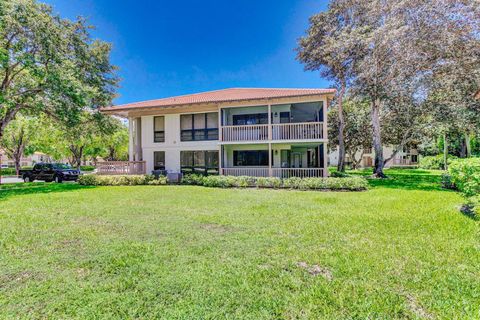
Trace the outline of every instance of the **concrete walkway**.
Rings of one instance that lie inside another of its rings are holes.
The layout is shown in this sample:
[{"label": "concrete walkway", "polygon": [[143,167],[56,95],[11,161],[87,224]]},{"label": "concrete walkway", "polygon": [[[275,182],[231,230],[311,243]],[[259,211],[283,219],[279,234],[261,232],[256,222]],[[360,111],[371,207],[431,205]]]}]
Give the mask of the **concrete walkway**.
[{"label": "concrete walkway", "polygon": [[24,181],[23,180],[17,177],[10,176],[8,177],[3,177],[2,175],[1,180],[1,184],[15,183],[19,183]]}]

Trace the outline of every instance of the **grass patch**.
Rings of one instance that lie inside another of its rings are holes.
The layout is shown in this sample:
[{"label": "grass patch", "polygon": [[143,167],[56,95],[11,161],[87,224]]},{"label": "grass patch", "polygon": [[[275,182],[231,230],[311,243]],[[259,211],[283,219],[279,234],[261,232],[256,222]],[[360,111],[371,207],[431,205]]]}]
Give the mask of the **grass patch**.
[{"label": "grass patch", "polygon": [[414,171],[386,171],[393,179],[369,181],[373,187],[369,191],[358,193],[252,189],[216,189],[193,186],[84,187],[74,184],[55,184],[0,191],[9,194],[0,199],[0,318],[166,318],[170,319],[239,318],[257,319],[300,318],[324,319],[367,318],[478,318],[480,295],[480,224],[459,213],[458,208],[464,199],[456,193],[435,188],[437,173]]}]

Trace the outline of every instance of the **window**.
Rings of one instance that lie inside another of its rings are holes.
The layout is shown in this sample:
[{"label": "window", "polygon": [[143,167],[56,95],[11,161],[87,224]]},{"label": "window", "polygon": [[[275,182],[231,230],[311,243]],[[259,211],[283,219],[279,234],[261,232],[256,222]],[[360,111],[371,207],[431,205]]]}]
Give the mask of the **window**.
[{"label": "window", "polygon": [[181,151],[180,157],[181,159],[181,170],[183,174],[187,173],[212,174],[218,174],[219,170],[219,151]]},{"label": "window", "polygon": [[156,116],[158,117],[154,117],[154,142],[156,143],[161,142],[165,142],[165,125],[164,116]]},{"label": "window", "polygon": [[280,123],[289,123],[290,121],[290,112],[280,112]]},{"label": "window", "polygon": [[181,115],[180,119],[181,123],[181,141],[191,141],[214,140],[218,140],[218,113],[213,112],[211,113],[205,113],[191,114]]},{"label": "window", "polygon": [[418,155],[411,155],[411,162],[413,163],[417,163],[418,161]]},{"label": "window", "polygon": [[158,151],[154,152],[154,170],[165,170],[165,152],[163,151]]},{"label": "window", "polygon": [[268,150],[256,150],[254,151],[234,151],[233,155],[234,157],[234,166],[268,166]]},{"label": "window", "polygon": [[267,124],[268,122],[268,113],[260,113],[258,114],[247,114],[233,115],[233,125],[246,125],[263,124]]}]

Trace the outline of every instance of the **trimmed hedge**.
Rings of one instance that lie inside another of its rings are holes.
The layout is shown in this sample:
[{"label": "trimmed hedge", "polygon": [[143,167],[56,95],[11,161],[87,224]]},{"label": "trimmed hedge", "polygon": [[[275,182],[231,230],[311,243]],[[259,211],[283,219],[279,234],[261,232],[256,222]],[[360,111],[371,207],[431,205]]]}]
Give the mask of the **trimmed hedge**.
[{"label": "trimmed hedge", "polygon": [[[444,156],[445,155],[442,154],[435,156],[429,156],[421,157],[419,163],[419,168],[432,170],[433,169],[444,169]],[[451,155],[450,155],[449,154],[447,160],[448,164],[453,163],[451,162],[459,158],[456,157]]]},{"label": "trimmed hedge", "polygon": [[167,178],[162,176],[157,179],[150,175],[83,175],[79,177],[78,182],[80,185],[93,186],[122,186],[145,185],[167,185]]},{"label": "trimmed hedge", "polygon": [[[344,178],[299,178],[295,177],[284,179],[273,177],[265,177],[259,178],[247,176],[219,176],[215,175],[209,176],[192,174],[184,176],[182,180],[182,184],[189,185],[196,185],[208,187],[223,188],[245,188],[249,187],[266,188],[283,188],[305,190],[340,190],[359,191],[368,189],[368,183],[366,179],[359,176],[355,176]],[[81,175],[78,181],[80,185],[95,186],[122,186],[145,185],[166,185],[168,182],[167,177],[161,176],[157,179],[150,175]]]},{"label": "trimmed hedge", "polygon": [[244,176],[234,177],[236,176],[204,176],[192,174],[184,177],[181,183],[191,185],[200,185],[208,187],[213,187],[228,188],[232,187],[243,188],[247,187],[270,188],[282,188],[306,190],[342,190],[359,191],[368,189],[368,183],[366,179],[359,176],[355,176],[343,178],[301,178],[295,177],[284,179],[273,177],[262,177],[260,178]]},{"label": "trimmed hedge", "polygon": [[81,166],[80,169],[81,171],[88,172],[94,171],[97,168],[94,166]]},{"label": "trimmed hedge", "polygon": [[16,175],[16,172],[15,168],[3,168],[0,170],[0,174],[3,176],[12,176]]}]

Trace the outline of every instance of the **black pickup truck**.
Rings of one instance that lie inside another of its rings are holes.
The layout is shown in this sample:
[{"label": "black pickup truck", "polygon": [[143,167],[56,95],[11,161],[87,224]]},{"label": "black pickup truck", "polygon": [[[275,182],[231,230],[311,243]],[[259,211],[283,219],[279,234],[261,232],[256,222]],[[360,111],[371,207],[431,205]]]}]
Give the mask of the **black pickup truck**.
[{"label": "black pickup truck", "polygon": [[36,180],[40,180],[44,181],[49,182],[55,181],[57,183],[61,183],[64,181],[77,181],[80,173],[78,170],[72,169],[69,165],[57,163],[38,163],[34,165],[33,170],[20,170],[20,174],[22,178],[25,182],[32,182]]}]

